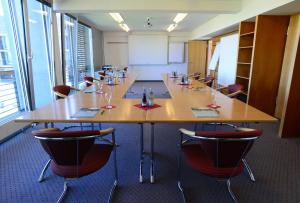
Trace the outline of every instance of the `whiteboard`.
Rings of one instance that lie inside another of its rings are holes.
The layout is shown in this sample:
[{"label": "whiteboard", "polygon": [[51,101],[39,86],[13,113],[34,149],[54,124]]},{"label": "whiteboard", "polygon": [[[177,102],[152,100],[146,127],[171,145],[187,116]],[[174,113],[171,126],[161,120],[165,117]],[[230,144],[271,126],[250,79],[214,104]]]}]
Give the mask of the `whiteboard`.
[{"label": "whiteboard", "polygon": [[170,42],[169,45],[169,53],[168,62],[171,63],[184,63],[184,56],[185,58],[184,51],[184,42]]},{"label": "whiteboard", "polygon": [[238,38],[238,34],[233,34],[235,35],[225,36],[227,37],[222,37],[220,43],[220,57],[219,62],[218,79],[218,83],[222,85],[227,86],[235,83],[236,75],[237,62],[238,50],[238,44],[239,40]]},{"label": "whiteboard", "polygon": [[163,35],[129,35],[128,38],[129,61],[130,66],[131,65],[135,65],[160,64],[167,64],[168,60],[168,37]]}]

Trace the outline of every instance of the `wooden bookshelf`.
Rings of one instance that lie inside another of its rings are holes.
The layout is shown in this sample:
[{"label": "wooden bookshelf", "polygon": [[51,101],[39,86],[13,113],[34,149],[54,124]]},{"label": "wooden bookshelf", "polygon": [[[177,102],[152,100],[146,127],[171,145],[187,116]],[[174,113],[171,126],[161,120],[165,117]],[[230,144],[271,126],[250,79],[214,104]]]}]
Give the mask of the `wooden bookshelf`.
[{"label": "wooden bookshelf", "polygon": [[239,43],[237,67],[236,83],[243,85],[245,88],[244,90],[247,97],[247,103],[262,111],[271,115],[274,115],[276,106],[276,101],[283,58],[285,48],[286,36],[289,23],[289,16],[273,16],[261,15],[256,17],[255,22],[241,22],[239,28]]}]

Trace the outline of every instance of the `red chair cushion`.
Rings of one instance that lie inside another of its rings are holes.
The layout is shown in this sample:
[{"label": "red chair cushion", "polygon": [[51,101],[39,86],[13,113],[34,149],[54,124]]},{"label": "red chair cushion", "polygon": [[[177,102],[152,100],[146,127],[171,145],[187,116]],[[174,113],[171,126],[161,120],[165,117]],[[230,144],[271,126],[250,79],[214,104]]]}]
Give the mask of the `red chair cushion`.
[{"label": "red chair cushion", "polygon": [[67,178],[74,178],[84,176],[92,173],[98,170],[104,166],[107,162],[113,149],[113,145],[101,144],[94,144],[94,145],[91,149],[86,155],[81,165],[77,166],[71,166],[59,165],[52,160],[51,163],[51,168],[54,173],[59,176],[61,176]]},{"label": "red chair cushion", "polygon": [[70,86],[64,85],[58,85],[54,87],[53,86],[53,91],[60,93],[64,95],[68,96],[71,90]]},{"label": "red chair cushion", "polygon": [[199,144],[191,144],[189,145],[184,145],[182,149],[185,155],[188,165],[194,169],[206,175],[218,178],[222,178],[227,179],[231,177],[239,175],[239,174],[243,171],[244,167],[241,161],[236,167],[231,167],[227,168],[223,167],[215,167],[213,162],[201,147],[201,145]]},{"label": "red chair cushion", "polygon": [[240,84],[232,84],[234,85],[229,85],[228,88],[228,93],[231,94],[244,89],[244,86]]}]

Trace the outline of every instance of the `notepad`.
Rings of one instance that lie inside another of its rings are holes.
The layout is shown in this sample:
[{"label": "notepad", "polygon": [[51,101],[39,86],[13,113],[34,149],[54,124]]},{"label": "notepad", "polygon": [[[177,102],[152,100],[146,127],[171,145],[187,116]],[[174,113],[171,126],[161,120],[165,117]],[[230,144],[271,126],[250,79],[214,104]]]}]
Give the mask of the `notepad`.
[{"label": "notepad", "polygon": [[71,118],[91,118],[96,116],[96,114],[101,110],[98,108],[81,108],[80,110],[71,116]]},{"label": "notepad", "polygon": [[201,117],[199,118],[206,117],[219,117],[219,111],[215,109],[207,108],[203,107],[205,108],[198,108],[192,107],[192,111],[195,117]]}]

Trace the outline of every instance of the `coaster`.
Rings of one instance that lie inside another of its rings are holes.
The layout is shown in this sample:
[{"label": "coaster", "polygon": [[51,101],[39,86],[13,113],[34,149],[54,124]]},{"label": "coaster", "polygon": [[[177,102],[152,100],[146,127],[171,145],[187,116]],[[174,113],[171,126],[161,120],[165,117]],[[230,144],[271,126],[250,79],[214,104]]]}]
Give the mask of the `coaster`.
[{"label": "coaster", "polygon": [[210,104],[206,106],[213,109],[215,109],[221,108],[221,106],[214,104]]},{"label": "coaster", "polygon": [[145,111],[157,108],[161,107],[161,105],[155,104],[152,106],[141,106],[141,104],[138,104],[134,105],[135,107],[145,110]]},{"label": "coaster", "polygon": [[101,108],[108,109],[112,109],[117,107],[114,105],[106,105],[101,107]]}]

